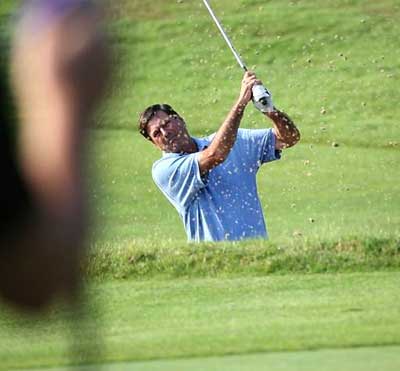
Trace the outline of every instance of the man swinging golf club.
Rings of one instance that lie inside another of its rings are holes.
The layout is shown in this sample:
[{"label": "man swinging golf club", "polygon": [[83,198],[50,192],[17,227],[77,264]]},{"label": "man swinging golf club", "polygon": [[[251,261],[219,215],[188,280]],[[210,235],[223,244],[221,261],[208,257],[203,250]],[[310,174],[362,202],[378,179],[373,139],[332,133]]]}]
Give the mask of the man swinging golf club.
[{"label": "man swinging golf club", "polygon": [[[168,104],[158,104],[148,107],[141,115],[139,121],[139,131],[163,152],[163,157],[154,163],[152,171],[154,181],[167,198],[177,210],[182,219],[189,241],[216,241],[267,238],[268,236],[256,185],[256,173],[261,165],[280,158],[281,150],[292,146],[300,140],[300,133],[288,116],[274,107],[270,93],[253,72],[249,71],[236,51],[210,6],[207,0],[202,0],[240,66],[245,71],[239,96],[226,118],[216,133],[204,138],[195,138],[190,136],[183,118]],[[252,99],[256,108],[273,121],[273,129],[259,130],[239,129],[244,110]]]},{"label": "man swinging golf club", "polygon": [[263,113],[272,120],[273,128],[267,129],[239,129],[244,110],[253,97],[252,88],[261,83],[253,72],[246,71],[243,78],[239,97],[216,133],[204,138],[195,138],[190,136],[183,118],[171,107],[165,104],[157,104],[149,107],[140,115],[139,126],[140,132],[164,153],[162,158],[154,163],[152,171],[154,181],[163,193],[176,209],[182,219],[189,241],[217,241],[251,239],[268,237],[260,201],[257,193],[256,174],[261,165],[280,158],[280,150],[293,146],[300,138],[299,132],[287,115],[276,109]]}]

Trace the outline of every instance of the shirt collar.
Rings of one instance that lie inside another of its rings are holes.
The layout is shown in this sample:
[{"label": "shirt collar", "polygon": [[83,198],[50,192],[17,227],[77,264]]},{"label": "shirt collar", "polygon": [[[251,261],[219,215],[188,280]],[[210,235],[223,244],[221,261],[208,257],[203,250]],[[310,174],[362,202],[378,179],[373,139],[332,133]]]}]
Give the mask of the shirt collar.
[{"label": "shirt collar", "polygon": [[209,141],[208,138],[200,138],[192,137],[192,138],[196,144],[198,148],[198,151],[201,151],[208,147],[210,143],[210,139]]},{"label": "shirt collar", "polygon": [[[210,142],[211,141],[207,138],[200,138],[192,137],[197,146],[197,152],[203,151],[203,150],[209,146]],[[163,157],[170,156],[179,156],[183,154],[188,154],[186,153],[178,153],[166,152],[162,151]]]}]

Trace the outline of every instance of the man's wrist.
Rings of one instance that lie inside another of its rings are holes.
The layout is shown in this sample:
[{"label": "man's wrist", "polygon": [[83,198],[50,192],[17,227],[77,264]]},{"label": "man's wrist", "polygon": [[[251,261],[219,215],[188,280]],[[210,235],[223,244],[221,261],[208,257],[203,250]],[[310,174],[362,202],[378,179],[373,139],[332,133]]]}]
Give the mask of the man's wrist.
[{"label": "man's wrist", "polygon": [[271,119],[277,118],[280,114],[280,111],[274,106],[272,111],[265,111],[267,112],[263,113]]},{"label": "man's wrist", "polygon": [[233,108],[233,109],[239,113],[243,113],[247,105],[247,102],[243,101],[244,100],[239,99],[235,104]]}]

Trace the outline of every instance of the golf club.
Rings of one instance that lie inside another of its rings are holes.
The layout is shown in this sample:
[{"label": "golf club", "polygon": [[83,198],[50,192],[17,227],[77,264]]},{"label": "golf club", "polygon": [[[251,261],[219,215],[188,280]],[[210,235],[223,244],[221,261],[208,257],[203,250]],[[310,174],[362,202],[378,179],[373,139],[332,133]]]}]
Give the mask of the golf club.
[{"label": "golf club", "polygon": [[[275,109],[272,102],[272,96],[270,92],[262,85],[255,85],[252,90],[253,96],[253,103],[260,111],[265,112],[271,112]],[[214,13],[210,5],[207,0],[203,0],[203,2],[223,37],[226,42],[234,55],[239,65],[244,71],[248,70],[245,64],[236,50],[233,45],[231,41],[224,30],[220,22]]]}]

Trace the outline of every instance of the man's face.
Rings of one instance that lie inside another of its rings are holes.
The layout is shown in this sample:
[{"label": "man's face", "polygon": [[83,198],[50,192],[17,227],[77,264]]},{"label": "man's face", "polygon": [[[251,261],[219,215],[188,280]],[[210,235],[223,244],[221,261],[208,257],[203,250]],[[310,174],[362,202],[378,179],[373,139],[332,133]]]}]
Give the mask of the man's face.
[{"label": "man's face", "polygon": [[187,131],[184,121],[179,117],[175,115],[171,116],[162,111],[157,111],[147,125],[147,131],[154,144],[163,151],[176,153],[183,152],[183,148],[190,142],[190,137]]}]

